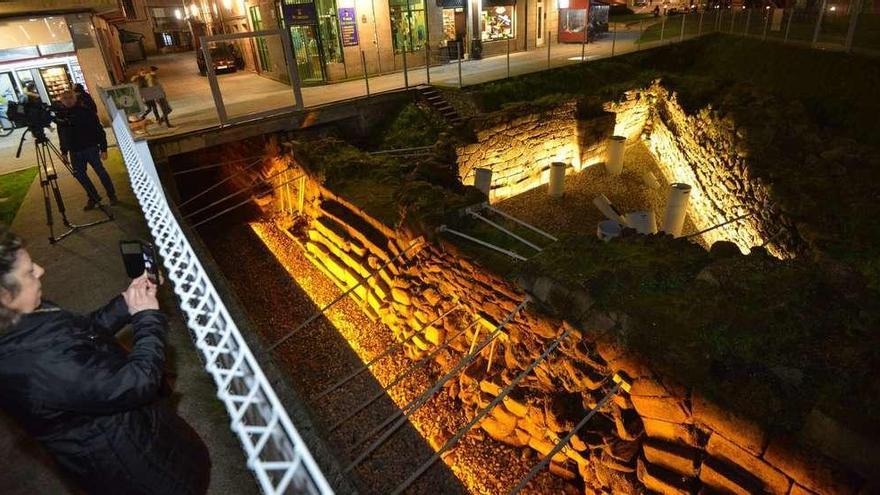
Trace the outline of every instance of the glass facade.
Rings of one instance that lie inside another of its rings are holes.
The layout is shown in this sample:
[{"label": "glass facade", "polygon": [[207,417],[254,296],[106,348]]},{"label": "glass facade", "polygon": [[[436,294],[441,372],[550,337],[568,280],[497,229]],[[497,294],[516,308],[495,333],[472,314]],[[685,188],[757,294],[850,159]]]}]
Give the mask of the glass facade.
[{"label": "glass facade", "polygon": [[515,4],[511,2],[510,4],[498,5],[484,5],[481,18],[481,37],[482,41],[488,41],[503,40],[509,38],[515,38]]},{"label": "glass facade", "polygon": [[428,40],[428,35],[425,6],[424,0],[389,0],[391,29],[392,31],[393,49],[395,53],[419,51],[423,49]]},{"label": "glass facade", "polygon": [[324,58],[326,63],[343,63],[344,61],[342,49],[340,41],[338,15],[335,0],[315,0],[318,20],[318,27],[324,51]]},{"label": "glass facade", "polygon": [[[267,71],[271,70],[271,64],[267,42],[264,37],[256,37],[255,40],[257,55],[261,71]],[[257,31],[265,29],[263,24],[261,12],[259,6],[251,6],[249,9],[253,30]]]}]

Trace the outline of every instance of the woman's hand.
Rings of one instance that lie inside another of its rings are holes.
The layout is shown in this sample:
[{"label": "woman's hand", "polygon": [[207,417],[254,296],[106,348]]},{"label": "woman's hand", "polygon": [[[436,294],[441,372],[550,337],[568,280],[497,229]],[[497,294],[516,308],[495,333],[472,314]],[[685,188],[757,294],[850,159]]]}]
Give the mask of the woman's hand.
[{"label": "woman's hand", "polygon": [[130,314],[134,315],[140,311],[153,309],[158,311],[159,305],[156,297],[157,287],[148,278],[146,272],[135,280],[133,280],[129,286],[122,294],[128,308]]}]

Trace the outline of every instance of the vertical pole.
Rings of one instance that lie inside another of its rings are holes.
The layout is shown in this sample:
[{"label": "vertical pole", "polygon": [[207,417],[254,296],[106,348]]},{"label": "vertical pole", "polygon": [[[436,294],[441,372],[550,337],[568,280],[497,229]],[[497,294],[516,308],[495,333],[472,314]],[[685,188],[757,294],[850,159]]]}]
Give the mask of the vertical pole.
[{"label": "vertical pole", "polygon": [[404,78],[405,88],[408,89],[408,76],[407,55],[407,51],[406,47],[404,47],[403,52],[403,72]]},{"label": "vertical pole", "polygon": [[794,16],[794,8],[792,8],[787,22],[784,39],[784,42],[787,43],[789,39],[789,35],[793,16]]},{"label": "vertical pole", "polygon": [[639,51],[641,47],[641,39],[643,32],[643,24],[644,20],[640,18],[639,25],[639,36],[636,41],[637,51]]},{"label": "vertical pole", "polygon": [[747,12],[747,17],[745,26],[744,31],[744,36],[748,36],[749,32],[750,20],[752,12],[753,9],[748,9]]},{"label": "vertical pole", "polygon": [[820,10],[818,14],[813,36],[812,41],[813,48],[817,44],[819,36],[821,30],[821,26],[823,19],[827,0],[822,0]]},{"label": "vertical pole", "polygon": [[731,23],[729,33],[733,34],[735,22],[736,13],[736,9],[731,7]]},{"label": "vertical pole", "polygon": [[547,66],[549,70],[551,63],[550,59],[551,55],[551,48],[552,40],[550,36],[549,29],[546,29],[545,32],[547,47],[548,47],[547,54]]},{"label": "vertical pole", "polygon": [[306,178],[304,174],[299,180],[298,194],[297,203],[298,210],[300,214],[304,213],[305,194],[306,182]]},{"label": "vertical pole", "polygon": [[663,15],[661,23],[661,28],[659,40],[662,44],[662,42],[664,38],[665,25],[667,16]]},{"label": "vertical pole", "polygon": [[588,32],[586,20],[588,19],[588,12],[585,8],[585,23],[583,36],[582,43],[582,48],[581,61],[584,62],[585,60],[585,49],[588,39]]},{"label": "vertical pole", "polygon": [[462,80],[462,59],[461,61],[462,55],[462,41],[458,40],[456,43],[457,49],[458,73],[459,84],[459,88],[463,87]]},{"label": "vertical pole", "polygon": [[296,108],[300,109],[304,109],[304,103],[299,75],[295,61],[295,56],[293,52],[293,44],[290,31],[289,29],[282,29],[280,37],[283,45],[283,51],[288,68],[288,72],[293,90]]},{"label": "vertical pole", "polygon": [[506,40],[507,44],[506,69],[507,67],[507,77],[509,80],[510,76],[510,41],[511,37],[508,35]]},{"label": "vertical pole", "polygon": [[612,32],[612,41],[611,56],[613,57],[615,56],[615,52],[616,38],[617,28],[616,30],[617,23],[614,23],[614,28]]},{"label": "vertical pole", "polygon": [[368,77],[366,60],[365,59],[365,53],[361,50],[361,57],[363,73],[366,89],[366,94],[368,98],[370,95],[370,91]]},{"label": "vertical pole", "polygon": [[687,15],[686,13],[682,15],[681,27],[680,36],[680,42],[684,40],[685,24]]},{"label": "vertical pole", "polygon": [[698,31],[697,36],[701,36],[702,32],[702,28],[704,13],[705,12],[701,10],[698,23]]},{"label": "vertical pole", "polygon": [[845,44],[845,49],[848,53],[851,51],[858,20],[860,16],[862,8],[862,0],[855,0],[852,5],[852,10],[850,13],[850,19]]},{"label": "vertical pole", "polygon": [[431,84],[430,75],[430,53],[429,44],[427,41],[425,44],[425,55],[426,77],[426,81],[429,86]]},{"label": "vertical pole", "polygon": [[765,7],[764,11],[765,15],[765,19],[762,36],[762,41],[765,41],[766,39],[769,23],[770,17],[772,14],[771,9],[766,9]]}]

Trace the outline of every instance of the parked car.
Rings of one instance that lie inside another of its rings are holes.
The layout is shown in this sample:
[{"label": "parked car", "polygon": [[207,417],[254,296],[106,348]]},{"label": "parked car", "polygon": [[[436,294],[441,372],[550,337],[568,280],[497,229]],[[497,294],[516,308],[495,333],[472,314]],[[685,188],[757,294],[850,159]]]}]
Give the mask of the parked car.
[{"label": "parked car", "polygon": [[[244,59],[236,45],[229,43],[221,43],[210,48],[210,52],[213,66],[215,72],[234,72],[244,68]],[[204,76],[207,74],[207,66],[205,60],[203,49],[196,50],[197,58],[197,62],[200,74]]]}]

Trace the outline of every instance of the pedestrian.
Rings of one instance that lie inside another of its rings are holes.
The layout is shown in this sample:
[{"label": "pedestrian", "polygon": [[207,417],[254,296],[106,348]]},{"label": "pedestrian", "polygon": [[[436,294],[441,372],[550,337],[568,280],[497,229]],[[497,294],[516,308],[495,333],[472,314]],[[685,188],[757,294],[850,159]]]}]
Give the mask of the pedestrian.
[{"label": "pedestrian", "polygon": [[[45,271],[29,257],[19,238],[0,225],[0,406],[12,416],[51,453],[61,467],[90,495],[120,494],[131,495],[203,495],[207,490],[210,477],[210,458],[206,446],[196,432],[160,396],[167,324],[156,297],[157,287],[144,275],[132,281],[128,288],[107,305],[88,315],[75,314],[41,298],[41,278]],[[130,352],[117,343],[114,336],[127,325],[132,327],[133,343]]]},{"label": "pedestrian", "polygon": [[58,119],[60,148],[62,155],[68,155],[75,176],[87,192],[88,200],[84,210],[91,210],[101,203],[101,198],[87,173],[87,165],[91,165],[105,189],[111,205],[116,204],[117,197],[113,183],[102,162],[107,159],[107,147],[106,134],[99,121],[96,113],[82,105],[74,92],[70,90],[62,93],[61,100],[64,110]]},{"label": "pedestrian", "polygon": [[97,113],[97,107],[96,103],[91,95],[87,92],[82,84],[78,83],[74,85],[74,90],[80,103],[85,107],[96,113]]},{"label": "pedestrian", "polygon": [[[157,123],[165,122],[165,125],[169,128],[174,127],[170,124],[169,115],[172,109],[168,103],[163,87],[159,81],[158,76],[158,67],[151,65],[149,69],[144,68],[140,69],[137,75],[132,78],[132,82],[138,84],[141,95],[147,106],[147,110],[139,117],[144,118],[152,111],[155,117]],[[163,111],[160,118],[159,107]]]}]

